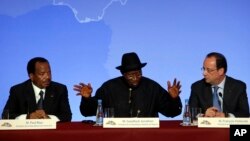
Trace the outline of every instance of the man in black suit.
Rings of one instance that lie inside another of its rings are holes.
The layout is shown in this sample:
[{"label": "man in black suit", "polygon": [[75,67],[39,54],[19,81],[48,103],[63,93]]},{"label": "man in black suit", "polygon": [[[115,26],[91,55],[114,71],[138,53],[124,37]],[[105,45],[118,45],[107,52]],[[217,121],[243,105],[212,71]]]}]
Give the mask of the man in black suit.
[{"label": "man in black suit", "polygon": [[68,93],[67,88],[65,85],[55,82],[51,81],[51,71],[49,63],[45,58],[39,57],[35,57],[29,61],[27,67],[28,75],[30,79],[22,83],[16,85],[10,88],[10,93],[9,98],[3,110],[9,110],[9,119],[21,119],[25,118],[32,119],[49,119],[47,118],[55,119],[62,122],[67,121],[71,121],[72,115],[68,99]]},{"label": "man in black suit", "polygon": [[[203,74],[204,78],[192,84],[191,89],[191,94],[189,100],[190,107],[201,107],[206,117],[249,117],[249,108],[248,99],[246,91],[246,85],[244,82],[235,79],[226,75],[227,69],[227,62],[225,57],[221,54],[216,52],[212,52],[207,55],[204,61],[202,71],[203,69]],[[219,89],[214,90],[215,86]],[[215,106],[217,101],[218,108]],[[215,99],[217,95],[217,100]]]},{"label": "man in black suit", "polygon": [[121,65],[116,67],[121,73],[123,75],[109,80],[103,83],[101,87],[97,90],[95,96],[91,97],[92,89],[91,84],[86,84],[82,83],[74,86],[74,90],[79,93],[76,95],[81,95],[82,97],[80,108],[80,110],[83,116],[92,116],[96,114],[97,104],[97,99],[102,99],[103,108],[114,107],[114,117],[159,117],[158,112],[168,117],[174,117],[180,114],[182,110],[182,104],[179,96],[181,87],[180,82],[175,79],[172,86],[169,80],[167,83],[169,89],[166,90],[156,82],[153,80],[143,76],[142,69],[147,63],[141,63],[139,58],[135,52],[130,52],[123,54],[122,59]]}]

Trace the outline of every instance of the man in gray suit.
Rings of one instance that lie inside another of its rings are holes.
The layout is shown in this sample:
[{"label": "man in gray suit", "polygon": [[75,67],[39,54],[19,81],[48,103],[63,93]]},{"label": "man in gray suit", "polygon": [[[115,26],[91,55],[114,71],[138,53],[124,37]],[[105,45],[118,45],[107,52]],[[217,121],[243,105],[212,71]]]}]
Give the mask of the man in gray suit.
[{"label": "man in gray suit", "polygon": [[29,79],[22,83],[16,85],[10,88],[10,93],[9,98],[4,108],[4,111],[9,110],[9,119],[26,119],[24,118],[33,119],[46,119],[51,118],[61,122],[66,121],[71,121],[72,115],[68,99],[68,93],[67,88],[65,85],[52,81],[51,80],[51,71],[49,63],[45,58],[40,57],[36,57],[31,59],[28,63],[27,68]]},{"label": "man in gray suit", "polygon": [[248,99],[246,91],[246,85],[244,82],[235,79],[226,75],[227,69],[227,62],[225,57],[221,54],[216,52],[212,52],[207,55],[203,63],[203,67],[202,69],[204,78],[192,84],[191,89],[191,94],[189,100],[190,107],[200,107],[204,113],[205,117],[249,117],[249,108]]}]

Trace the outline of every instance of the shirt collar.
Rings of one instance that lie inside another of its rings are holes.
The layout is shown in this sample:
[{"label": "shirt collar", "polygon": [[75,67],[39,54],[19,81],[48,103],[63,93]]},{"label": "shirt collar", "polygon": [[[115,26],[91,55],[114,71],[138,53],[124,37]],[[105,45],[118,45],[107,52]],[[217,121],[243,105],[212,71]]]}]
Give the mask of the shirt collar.
[{"label": "shirt collar", "polygon": [[45,95],[45,89],[41,89],[38,87],[32,82],[32,86],[35,94],[36,99],[38,97],[40,97],[39,94],[41,90],[44,92]]},{"label": "shirt collar", "polygon": [[217,85],[219,88],[224,89],[226,78],[225,76],[221,83]]},{"label": "shirt collar", "polygon": [[[226,78],[225,76],[224,78],[221,83],[220,83],[217,85],[219,88],[217,92],[222,94],[223,96],[224,92],[224,89]],[[212,88],[212,90],[214,86],[213,84]]]}]

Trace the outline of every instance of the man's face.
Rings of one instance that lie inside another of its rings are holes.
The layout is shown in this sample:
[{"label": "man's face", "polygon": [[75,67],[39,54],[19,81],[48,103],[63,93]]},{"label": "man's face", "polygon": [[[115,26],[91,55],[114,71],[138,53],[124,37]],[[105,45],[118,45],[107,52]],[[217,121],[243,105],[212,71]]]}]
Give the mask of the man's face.
[{"label": "man's face", "polygon": [[30,74],[30,78],[34,84],[38,87],[42,89],[47,87],[47,85],[48,87],[51,81],[51,72],[49,64],[46,62],[36,62],[35,67],[35,72]]},{"label": "man's face", "polygon": [[223,72],[219,69],[217,69],[216,64],[216,58],[214,57],[208,57],[210,58],[206,58],[204,61],[202,71],[203,69],[203,75],[205,79],[206,82],[211,84],[214,85],[218,84],[220,80],[221,72]]},{"label": "man's face", "polygon": [[129,85],[129,86],[134,87],[138,86],[139,82],[140,82],[142,75],[142,71],[140,70],[136,70],[132,71],[126,72],[122,75],[124,76],[126,80]]}]

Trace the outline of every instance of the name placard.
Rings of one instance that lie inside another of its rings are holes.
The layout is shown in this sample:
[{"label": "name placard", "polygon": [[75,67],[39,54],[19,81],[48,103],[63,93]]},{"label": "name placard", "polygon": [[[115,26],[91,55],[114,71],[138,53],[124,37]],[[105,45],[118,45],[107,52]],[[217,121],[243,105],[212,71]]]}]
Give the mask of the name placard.
[{"label": "name placard", "polygon": [[159,118],[104,118],[103,124],[103,128],[159,128]]},{"label": "name placard", "polygon": [[0,120],[0,130],[19,130],[36,129],[56,129],[56,121],[51,119],[28,119],[24,120]]},{"label": "name placard", "polygon": [[229,128],[231,124],[232,125],[250,125],[250,118],[213,118],[215,117],[209,118],[203,117],[199,117],[198,120],[198,127],[211,128]]}]

